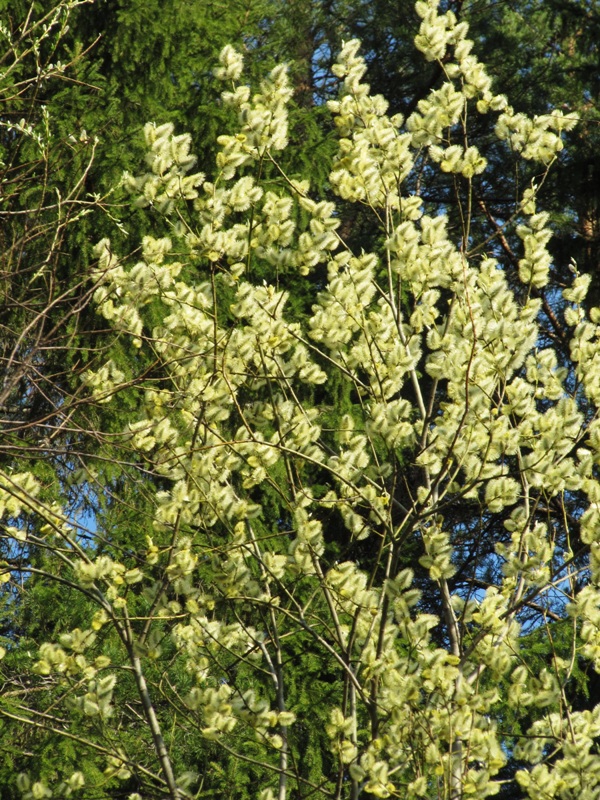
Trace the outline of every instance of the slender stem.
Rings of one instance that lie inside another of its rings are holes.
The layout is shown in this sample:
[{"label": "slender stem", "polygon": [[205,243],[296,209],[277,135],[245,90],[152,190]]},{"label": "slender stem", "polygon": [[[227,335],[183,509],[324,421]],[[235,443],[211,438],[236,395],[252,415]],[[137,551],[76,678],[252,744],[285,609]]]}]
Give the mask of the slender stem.
[{"label": "slender stem", "polygon": [[171,762],[151,699],[143,672],[140,658],[133,653],[132,646],[129,652],[137,687],[144,710],[146,719],[150,728],[155,748],[168,789],[169,795],[172,800],[181,800],[182,795],[176,784]]}]

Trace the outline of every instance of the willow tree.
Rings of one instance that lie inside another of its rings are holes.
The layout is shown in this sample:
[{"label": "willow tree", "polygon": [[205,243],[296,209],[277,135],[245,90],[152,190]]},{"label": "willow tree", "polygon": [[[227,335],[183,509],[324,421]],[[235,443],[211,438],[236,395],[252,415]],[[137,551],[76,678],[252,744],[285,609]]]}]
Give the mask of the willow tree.
[{"label": "willow tree", "polygon": [[[47,641],[5,641],[2,668],[10,691],[0,701],[0,716],[23,765],[15,784],[25,798],[58,796],[201,797],[205,796],[322,797],[483,798],[500,792],[535,798],[593,798],[600,789],[600,707],[578,712],[569,705],[573,678],[583,667],[600,670],[599,532],[600,528],[600,310],[584,310],[589,277],[574,271],[569,286],[557,285],[550,256],[548,215],[538,209],[544,179],[575,120],[555,111],[530,119],[493,92],[491,80],[473,52],[466,25],[432,1],[419,0],[416,48],[443,71],[444,80],[407,118],[388,116],[386,100],[370,93],[357,40],[346,43],[333,70],[341,81],[340,98],[329,104],[340,138],[329,181],[331,196],[313,197],[308,178],[285,174],[280,157],[289,144],[286,105],[292,95],[284,65],[273,69],[254,95],[242,77],[242,55],[225,47],[215,76],[228,84],[221,98],[238,113],[239,128],[222,137],[213,179],[194,171],[191,138],[167,125],[145,127],[148,172],[124,178],[138,206],[148,207],[171,225],[170,238],[143,238],[140,260],[131,265],[104,240],[97,245],[95,304],[116,335],[144,355],[125,366],[110,359],[83,376],[88,403],[111,406],[124,390],[138,392],[139,404],[123,433],[96,431],[100,449],[73,474],[68,491],[107,493],[106,511],[84,527],[27,472],[1,473],[2,537],[10,543],[3,576],[8,591],[26,593],[41,582],[60,581],[67,601]],[[485,142],[472,141],[470,132],[479,115],[495,115],[495,135],[512,163],[537,164],[538,181],[521,188],[510,219],[494,235],[515,231],[522,244],[518,265],[493,258],[503,248],[471,235],[472,196],[486,179]],[[341,235],[334,196],[368,209],[380,248],[355,253]],[[446,214],[426,215],[420,192],[439,171],[454,177],[461,226],[450,230]],[[117,437],[127,497],[96,482],[103,440],[112,459]],[[310,315],[295,305],[288,290],[302,278],[315,294]],[[63,739],[70,745],[60,766],[44,767],[36,754]],[[543,659],[531,660],[528,641],[542,633],[550,644]],[[553,348],[552,318],[559,319],[570,347]],[[146,526],[143,542],[128,534],[132,514]],[[45,554],[40,566],[27,567],[27,553],[34,548]],[[542,308],[541,289],[553,307]]]}]

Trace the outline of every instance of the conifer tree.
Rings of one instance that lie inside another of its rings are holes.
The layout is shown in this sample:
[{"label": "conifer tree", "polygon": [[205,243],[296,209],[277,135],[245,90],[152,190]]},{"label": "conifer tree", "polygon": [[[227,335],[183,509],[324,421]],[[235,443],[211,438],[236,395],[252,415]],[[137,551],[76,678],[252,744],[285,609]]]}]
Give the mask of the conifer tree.
[{"label": "conifer tree", "polygon": [[65,256],[65,248],[78,239],[87,214],[103,214],[106,198],[87,193],[85,186],[96,157],[97,140],[80,128],[62,129],[52,111],[43,103],[49,86],[58,96],[71,81],[83,54],[70,52],[64,46],[70,20],[77,9],[88,2],[65,0],[35,15],[33,6],[27,12],[15,5],[0,29],[0,273],[2,282],[0,293],[0,416],[2,427],[0,462],[8,465],[27,460],[39,470],[44,440],[55,439],[67,422],[61,413],[71,391],[77,391],[71,380],[80,358],[78,333],[91,293],[85,274],[73,267],[73,261]]}]

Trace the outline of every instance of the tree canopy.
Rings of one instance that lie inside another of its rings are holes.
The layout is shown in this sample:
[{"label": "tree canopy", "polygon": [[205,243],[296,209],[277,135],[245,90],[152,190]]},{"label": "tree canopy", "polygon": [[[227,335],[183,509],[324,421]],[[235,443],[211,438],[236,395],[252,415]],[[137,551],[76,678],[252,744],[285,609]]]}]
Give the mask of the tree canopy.
[{"label": "tree canopy", "polygon": [[[33,6],[1,31],[7,43],[0,81],[4,229],[0,497],[2,612],[0,723],[1,780],[9,798],[335,798],[596,798],[600,789],[600,708],[592,697],[600,667],[600,309],[594,307],[591,265],[566,256],[568,239],[593,216],[593,188],[558,212],[555,172],[582,156],[564,157],[564,141],[577,142],[579,77],[547,67],[565,81],[542,98],[533,96],[544,54],[535,49],[518,74],[501,73],[498,53],[517,37],[520,10],[496,7],[486,30],[479,3],[470,4],[471,33],[461,5],[418,0],[413,14],[379,27],[388,59],[396,53],[413,83],[404,100],[377,62],[366,19],[389,19],[378,3],[283,4],[294,25],[291,67],[266,46],[282,40],[281,19],[271,6],[247,3],[244,26],[230,8],[213,63],[183,57],[212,18],[190,19],[175,2],[165,9],[172,27],[151,26],[144,48],[141,4],[63,2],[45,16]],[[139,120],[137,104],[156,116],[182,92],[198,95],[211,115],[190,132],[178,126],[194,116],[192,101],[143,127],[143,164],[100,138],[115,124],[127,140]],[[561,27],[560,57],[573,29],[565,11],[524,3],[541,33]],[[117,21],[116,34],[91,48],[104,14]],[[148,58],[153,89],[146,96],[132,66]],[[578,31],[577,64],[588,64],[593,43]],[[498,87],[478,54],[482,42],[499,70]],[[559,108],[548,105],[562,85],[569,96]],[[74,129],[75,109],[93,123]],[[366,40],[338,40],[358,27]],[[592,12],[576,3],[577,25]]]}]

